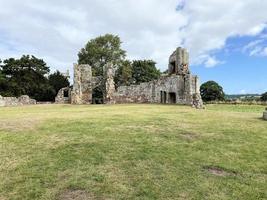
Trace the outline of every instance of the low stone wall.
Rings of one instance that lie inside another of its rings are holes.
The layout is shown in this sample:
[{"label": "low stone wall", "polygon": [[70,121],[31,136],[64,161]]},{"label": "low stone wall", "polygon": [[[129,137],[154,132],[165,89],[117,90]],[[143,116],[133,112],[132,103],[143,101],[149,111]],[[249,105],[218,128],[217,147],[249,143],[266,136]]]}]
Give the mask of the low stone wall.
[{"label": "low stone wall", "polygon": [[28,105],[32,105],[36,104],[36,100],[32,99],[28,96],[27,95],[23,95],[17,98],[15,97],[4,97],[0,96],[0,106],[17,106]]},{"label": "low stone wall", "polygon": [[2,96],[0,94],[0,107],[3,106],[5,106],[5,101],[4,101]]},{"label": "low stone wall", "polygon": [[267,120],[267,107],[265,112],[264,110],[263,117],[264,118],[262,119]]}]

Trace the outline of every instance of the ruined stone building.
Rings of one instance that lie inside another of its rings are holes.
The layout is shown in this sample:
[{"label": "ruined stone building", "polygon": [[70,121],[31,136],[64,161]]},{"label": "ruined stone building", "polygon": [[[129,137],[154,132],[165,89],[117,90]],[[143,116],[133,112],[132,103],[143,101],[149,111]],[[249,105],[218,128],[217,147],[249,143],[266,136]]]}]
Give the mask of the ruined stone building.
[{"label": "ruined stone building", "polygon": [[139,85],[121,86],[115,89],[114,76],[114,69],[112,64],[107,64],[104,68],[104,72],[103,76],[96,77],[92,76],[92,68],[88,65],[74,65],[74,79],[72,88],[64,88],[60,90],[56,99],[57,103],[88,104],[95,103],[94,94],[94,90],[97,88],[102,88],[101,95],[103,95],[103,103],[107,104],[120,103],[151,103],[174,104],[178,104],[191,105],[198,108],[202,108],[202,102],[199,90],[199,80],[197,76],[191,74],[189,68],[189,54],[184,48],[178,47],[169,58],[168,74],[161,76],[158,80],[142,83]]}]

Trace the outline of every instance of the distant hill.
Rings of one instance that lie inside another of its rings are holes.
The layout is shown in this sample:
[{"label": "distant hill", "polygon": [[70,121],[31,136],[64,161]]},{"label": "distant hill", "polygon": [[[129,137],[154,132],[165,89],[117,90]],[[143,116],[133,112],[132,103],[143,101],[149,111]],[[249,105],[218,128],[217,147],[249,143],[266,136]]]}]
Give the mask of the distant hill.
[{"label": "distant hill", "polygon": [[261,97],[261,94],[227,94],[226,97],[226,99],[257,99]]}]

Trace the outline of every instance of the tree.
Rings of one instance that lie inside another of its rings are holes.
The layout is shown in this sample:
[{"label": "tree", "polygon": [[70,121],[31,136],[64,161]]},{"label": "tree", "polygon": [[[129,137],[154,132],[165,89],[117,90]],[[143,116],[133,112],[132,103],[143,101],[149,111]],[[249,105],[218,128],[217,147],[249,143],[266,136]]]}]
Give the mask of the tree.
[{"label": "tree", "polygon": [[267,101],[267,92],[266,92],[262,94],[260,100],[263,101]]},{"label": "tree", "polygon": [[122,66],[121,64],[116,71],[114,79],[115,79],[115,81],[116,87],[124,85],[128,85],[132,84],[133,80],[132,79],[132,63],[129,61],[127,60],[122,62]]},{"label": "tree", "polygon": [[4,77],[4,81],[1,81],[0,88],[1,94],[4,96],[18,96],[26,94],[33,98],[37,100],[42,100],[40,97],[40,91],[44,91],[44,88],[48,88],[48,81],[45,76],[49,74],[49,68],[44,61],[33,56],[23,55],[20,59],[16,59],[12,58],[6,59],[1,66],[1,72]]},{"label": "tree", "polygon": [[57,94],[59,90],[65,87],[68,87],[70,84],[68,78],[60,73],[61,72],[58,71],[54,72],[55,73],[49,75],[48,78],[49,85],[53,88],[56,94]]},{"label": "tree", "polygon": [[92,66],[92,71],[94,76],[99,76],[103,75],[103,66],[109,62],[112,62],[115,66],[119,66],[124,59],[126,55],[125,51],[121,49],[121,43],[122,43],[119,37],[120,36],[115,36],[111,34],[106,34],[106,35],[98,37],[89,41],[84,48],[82,48],[78,54],[78,63],[81,64],[88,64]]},{"label": "tree", "polygon": [[223,89],[219,84],[214,81],[209,81],[201,85],[200,90],[200,91],[203,101],[221,101],[225,100],[225,95],[223,91]]},{"label": "tree", "polygon": [[152,80],[158,79],[160,77],[161,73],[156,67],[156,62],[155,62],[151,60],[134,60],[132,64],[132,73],[133,83],[135,84],[139,84],[143,82],[148,82]]}]

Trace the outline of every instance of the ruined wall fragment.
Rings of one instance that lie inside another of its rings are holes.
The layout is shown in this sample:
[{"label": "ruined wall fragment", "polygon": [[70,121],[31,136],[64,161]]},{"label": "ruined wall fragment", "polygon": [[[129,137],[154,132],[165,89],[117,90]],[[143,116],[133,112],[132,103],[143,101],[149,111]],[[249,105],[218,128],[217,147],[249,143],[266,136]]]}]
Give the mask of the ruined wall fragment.
[{"label": "ruined wall fragment", "polygon": [[71,88],[67,87],[60,89],[55,99],[55,103],[60,104],[64,104],[71,103]]},{"label": "ruined wall fragment", "polygon": [[172,53],[172,54],[169,58],[169,75],[174,74],[178,75],[182,75],[189,74],[190,73],[189,68],[189,54],[186,49],[179,47]]},{"label": "ruined wall fragment", "polygon": [[263,119],[266,120],[267,120],[267,107],[266,109],[263,113]]},{"label": "ruined wall fragment", "polygon": [[199,78],[190,74],[189,67],[189,55],[186,49],[179,47],[172,54],[169,59],[169,75],[160,77],[158,80],[151,81],[146,83],[142,83],[138,85],[122,86],[115,89],[114,76],[114,68],[111,62],[105,65],[103,71],[103,77],[93,77],[91,67],[88,65],[74,65],[74,79],[73,88],[71,94],[71,103],[76,104],[92,104],[92,92],[95,87],[102,87],[104,103],[108,104],[115,103],[171,103],[191,105],[199,109],[203,105],[199,90]]},{"label": "ruined wall fragment", "polygon": [[[175,95],[175,103],[179,104],[192,105],[193,101],[193,94],[199,94],[198,79],[196,76],[189,75],[185,77],[181,75],[163,76],[157,80],[145,83],[141,83],[140,85],[136,85],[124,86],[118,87],[117,91],[114,96],[117,103],[173,103],[171,98],[171,94]],[[166,93],[166,98],[165,102],[162,102],[162,93]]]},{"label": "ruined wall fragment", "polygon": [[115,84],[114,80],[115,70],[112,63],[108,63],[105,67],[104,65],[104,80],[105,84],[104,99],[104,103],[109,104],[113,104],[115,103],[114,94],[116,92],[115,88]]},{"label": "ruined wall fragment", "polygon": [[74,104],[91,104],[92,102],[92,70],[90,65],[82,65],[74,64],[74,76],[73,89],[71,93],[71,103]]}]

